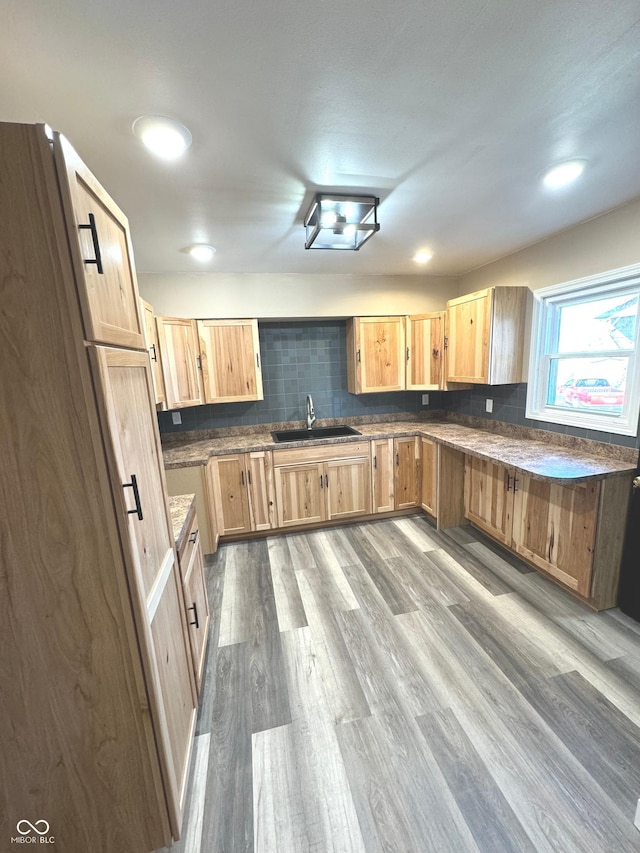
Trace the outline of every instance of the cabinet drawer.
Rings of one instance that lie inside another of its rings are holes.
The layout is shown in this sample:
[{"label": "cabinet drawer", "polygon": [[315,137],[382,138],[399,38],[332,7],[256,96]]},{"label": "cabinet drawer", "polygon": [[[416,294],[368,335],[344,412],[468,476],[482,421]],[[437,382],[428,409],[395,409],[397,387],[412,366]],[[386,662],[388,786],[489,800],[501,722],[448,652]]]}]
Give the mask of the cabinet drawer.
[{"label": "cabinet drawer", "polygon": [[273,462],[274,466],[292,465],[326,461],[336,459],[355,458],[369,455],[370,441],[361,441],[321,446],[307,446],[299,448],[273,451]]}]

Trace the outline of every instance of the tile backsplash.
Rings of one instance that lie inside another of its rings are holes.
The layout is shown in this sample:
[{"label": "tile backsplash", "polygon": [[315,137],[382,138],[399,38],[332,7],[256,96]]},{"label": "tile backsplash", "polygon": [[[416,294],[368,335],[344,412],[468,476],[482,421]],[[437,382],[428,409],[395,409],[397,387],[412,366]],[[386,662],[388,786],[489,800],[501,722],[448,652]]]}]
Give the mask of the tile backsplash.
[{"label": "tile backsplash", "polygon": [[[346,321],[334,320],[315,321],[259,322],[259,332],[265,400],[245,403],[212,404],[181,409],[182,424],[172,424],[171,412],[158,413],[160,432],[164,433],[305,420],[306,414],[306,394],[312,394],[317,420],[402,412],[447,411],[536,428],[623,446],[640,448],[640,438],[631,437],[531,420],[525,417],[527,383],[499,386],[479,385],[468,391],[429,392],[429,407],[422,407],[420,392],[396,392],[376,394],[354,395],[347,391]],[[493,399],[493,413],[487,413],[485,407],[486,399]]]}]

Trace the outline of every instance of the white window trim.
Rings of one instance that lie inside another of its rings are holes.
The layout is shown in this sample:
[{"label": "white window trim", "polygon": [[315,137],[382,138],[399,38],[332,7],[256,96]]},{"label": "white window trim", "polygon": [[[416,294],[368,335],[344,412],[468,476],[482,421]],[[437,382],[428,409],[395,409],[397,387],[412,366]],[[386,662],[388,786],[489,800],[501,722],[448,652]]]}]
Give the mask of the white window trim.
[{"label": "white window trim", "polygon": [[630,358],[627,376],[625,406],[620,416],[586,411],[561,409],[546,404],[548,375],[546,348],[546,339],[550,330],[548,305],[565,300],[573,294],[595,297],[603,293],[611,293],[637,283],[640,290],[640,263],[604,273],[552,286],[534,291],[527,397],[525,414],[526,418],[593,430],[631,436],[638,435],[638,420],[640,412],[640,322],[637,322],[635,352]]}]

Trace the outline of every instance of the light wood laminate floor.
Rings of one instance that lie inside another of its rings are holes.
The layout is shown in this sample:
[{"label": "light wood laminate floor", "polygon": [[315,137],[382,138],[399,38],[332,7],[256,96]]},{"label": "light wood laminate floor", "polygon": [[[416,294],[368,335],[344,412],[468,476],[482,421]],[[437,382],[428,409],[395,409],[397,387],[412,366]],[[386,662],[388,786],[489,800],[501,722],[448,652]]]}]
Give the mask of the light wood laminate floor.
[{"label": "light wood laminate floor", "polygon": [[206,563],[213,618],[183,836],[174,853],[629,853],[640,851],[640,834],[632,822],[640,792],[640,625],[616,610],[597,614],[466,526],[439,534],[425,517],[417,516],[225,545]]}]

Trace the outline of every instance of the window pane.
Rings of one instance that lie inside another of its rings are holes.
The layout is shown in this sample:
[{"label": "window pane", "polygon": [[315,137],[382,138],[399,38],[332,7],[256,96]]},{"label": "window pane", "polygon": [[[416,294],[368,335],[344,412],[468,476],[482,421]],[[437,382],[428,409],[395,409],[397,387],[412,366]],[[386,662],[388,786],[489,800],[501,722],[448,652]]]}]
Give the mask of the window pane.
[{"label": "window pane", "polygon": [[624,406],[628,357],[595,357],[593,358],[552,358],[550,364],[550,376],[547,405],[580,410],[596,411],[605,414],[619,414]]},{"label": "window pane", "polygon": [[638,294],[631,296],[627,295],[596,299],[578,304],[565,306],[559,309],[559,330],[558,353],[603,350],[633,350],[635,340],[638,305]]}]

